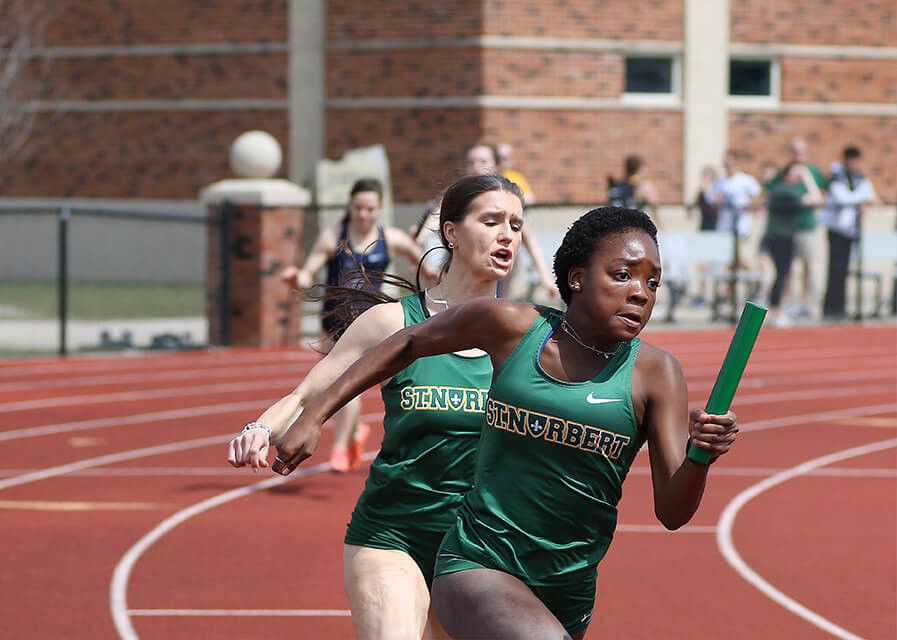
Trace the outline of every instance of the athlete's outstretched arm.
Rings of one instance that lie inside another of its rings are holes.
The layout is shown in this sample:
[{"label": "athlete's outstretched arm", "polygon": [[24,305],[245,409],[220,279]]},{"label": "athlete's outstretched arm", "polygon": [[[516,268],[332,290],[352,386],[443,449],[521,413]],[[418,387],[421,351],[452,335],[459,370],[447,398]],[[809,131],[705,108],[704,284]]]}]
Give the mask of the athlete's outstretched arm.
[{"label": "athlete's outstretched arm", "polygon": [[276,443],[279,459],[290,464],[284,465],[275,463],[273,470],[286,475],[314,452],[306,444],[312,441],[307,432],[319,433],[322,424],[347,402],[374,384],[389,378],[419,358],[477,348],[489,353],[496,367],[509,354],[532,320],[532,306],[484,297],[448,309],[422,322],[402,329],[371,349],[357,361],[330,386],[327,393],[318,394],[291,428]]},{"label": "athlete's outstretched arm", "polygon": [[685,456],[688,441],[701,448],[709,450],[712,456],[717,457],[727,452],[734,441],[738,430],[735,416],[731,411],[724,415],[711,415],[697,408],[688,413],[687,400],[687,389],[684,375],[678,362],[671,354],[643,343],[645,360],[637,376],[646,382],[640,383],[646,394],[646,409],[642,424],[647,432],[654,493],[655,513],[662,524],[669,529],[676,529],[687,523],[695,513],[702,498],[709,466],[697,464]]},{"label": "athlete's outstretched arm", "polygon": [[[390,335],[404,326],[404,313],[400,303],[377,304],[366,311],[353,321],[331,350],[305,377],[291,393],[283,397],[262,413],[256,422],[266,425],[271,431],[271,441],[276,442],[298,418],[308,401],[325,391],[339,375],[368,350],[379,342],[384,335]],[[249,465],[254,469],[267,466],[269,439],[267,431],[260,427],[240,434],[228,444],[227,461],[235,467]],[[308,434],[315,439],[309,445],[314,451],[320,432]]]}]

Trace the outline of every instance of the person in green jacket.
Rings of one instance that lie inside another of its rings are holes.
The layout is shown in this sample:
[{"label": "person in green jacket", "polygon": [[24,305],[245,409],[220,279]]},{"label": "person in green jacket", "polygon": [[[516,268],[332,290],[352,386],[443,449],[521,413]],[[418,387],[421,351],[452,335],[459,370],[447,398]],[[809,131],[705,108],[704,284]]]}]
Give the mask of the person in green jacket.
[{"label": "person in green jacket", "polygon": [[764,244],[774,263],[776,275],[770,294],[770,322],[779,327],[790,326],[791,322],[788,316],[781,308],[783,294],[796,250],[798,235],[805,229],[808,212],[813,215],[812,207],[823,204],[824,198],[807,166],[798,162],[791,162],[783,169],[783,179],[773,181],[767,184],[768,200],[768,217]]},{"label": "person in green jacket", "polygon": [[436,615],[450,636],[460,638],[582,638],[592,618],[598,564],[608,550],[616,525],[617,507],[626,473],[643,443],[648,443],[656,514],[665,527],[675,530],[688,522],[700,504],[709,468],[685,457],[688,443],[709,451],[712,461],[729,450],[738,432],[735,414],[710,415],[699,409],[688,411],[686,381],[676,357],[637,338],[651,316],[662,276],[654,222],[642,211],[613,206],[591,210],[572,224],[554,258],[555,279],[567,311],[481,297],[398,332],[368,352],[334,382],[329,393],[310,404],[295,425],[278,440],[274,471],[287,474],[313,452],[324,421],[346,400],[420,358],[476,347],[491,355],[494,370],[478,452],[474,488],[464,496],[453,527],[448,530],[437,556],[432,595]]}]

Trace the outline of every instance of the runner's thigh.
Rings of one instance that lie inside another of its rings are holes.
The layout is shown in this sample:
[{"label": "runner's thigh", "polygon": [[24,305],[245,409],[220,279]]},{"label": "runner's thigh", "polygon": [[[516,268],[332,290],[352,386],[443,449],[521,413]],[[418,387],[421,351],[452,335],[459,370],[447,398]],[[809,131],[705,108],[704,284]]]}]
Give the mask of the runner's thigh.
[{"label": "runner's thigh", "polygon": [[561,640],[570,638],[565,629],[550,611],[523,582],[504,572],[488,569],[472,569],[436,576],[433,585],[433,604],[437,617],[451,637],[457,640],[516,640],[523,638],[530,640]]},{"label": "runner's thigh", "polygon": [[429,594],[425,580],[419,568],[409,555],[401,551],[379,549],[350,545],[344,545],[344,585],[350,604],[355,631],[359,640],[420,640],[425,630],[429,605]]}]

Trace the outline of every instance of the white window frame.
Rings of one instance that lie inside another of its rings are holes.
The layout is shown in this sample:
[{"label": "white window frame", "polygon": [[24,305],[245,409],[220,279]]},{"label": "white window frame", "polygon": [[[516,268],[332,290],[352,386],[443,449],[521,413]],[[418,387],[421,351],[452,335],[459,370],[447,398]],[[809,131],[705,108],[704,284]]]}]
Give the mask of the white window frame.
[{"label": "white window frame", "polygon": [[745,60],[768,61],[770,65],[770,95],[764,96],[745,96],[728,94],[728,87],[730,83],[729,73],[731,69],[731,63],[727,69],[727,106],[731,108],[751,108],[776,107],[781,104],[781,68],[779,56],[751,55],[744,55],[730,55],[729,60]]},{"label": "white window frame", "polygon": [[671,91],[666,93],[644,92],[634,92],[623,90],[621,97],[621,102],[630,105],[653,106],[682,106],[682,58],[681,54],[664,51],[650,51],[640,50],[636,52],[623,52],[623,63],[624,67],[623,80],[625,86],[625,64],[627,59],[636,58],[669,58],[671,62]]}]

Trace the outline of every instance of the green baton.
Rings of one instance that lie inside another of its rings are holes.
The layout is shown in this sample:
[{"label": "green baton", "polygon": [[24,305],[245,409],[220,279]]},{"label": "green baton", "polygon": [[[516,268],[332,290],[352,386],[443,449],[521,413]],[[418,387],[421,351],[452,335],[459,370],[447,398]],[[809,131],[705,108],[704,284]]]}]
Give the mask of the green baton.
[{"label": "green baton", "polygon": [[[768,309],[751,302],[747,302],[740,318],[726,355],[705,408],[707,414],[722,415],[728,411]],[[710,451],[694,446],[690,441],[687,450],[687,457],[699,464],[706,465],[710,463]]]}]

